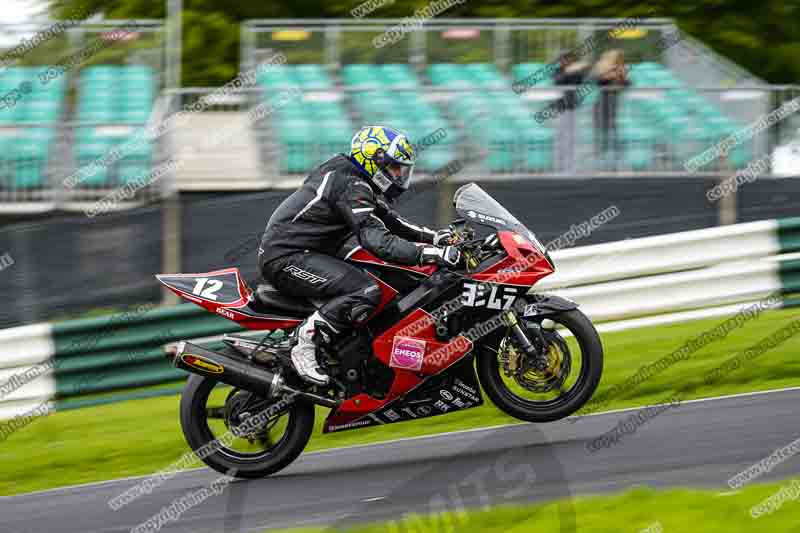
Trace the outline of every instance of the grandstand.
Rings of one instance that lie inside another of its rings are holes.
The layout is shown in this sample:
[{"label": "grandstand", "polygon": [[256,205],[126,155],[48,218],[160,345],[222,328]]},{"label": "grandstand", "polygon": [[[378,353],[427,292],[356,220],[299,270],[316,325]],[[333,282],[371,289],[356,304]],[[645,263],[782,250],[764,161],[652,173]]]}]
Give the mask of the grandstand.
[{"label": "grandstand", "polygon": [[4,95],[14,94],[14,100],[7,102],[0,114],[0,125],[13,129],[10,134],[3,135],[0,139],[0,185],[8,190],[28,190],[34,188],[41,188],[45,183],[45,172],[55,144],[57,126],[65,105],[65,84],[63,78],[56,78],[46,84],[39,83],[37,75],[41,72],[46,72],[48,67],[11,67],[0,78],[0,92]]},{"label": "grandstand", "polygon": [[[75,158],[79,166],[84,166],[103,156],[121,144],[135,138],[149,118],[153,106],[155,89],[155,77],[151,67],[144,65],[114,66],[109,65],[88,67],[82,71],[79,79],[78,102],[75,115],[78,124],[72,144]],[[136,148],[127,152],[115,168],[104,167],[80,182],[79,187],[103,187],[124,185],[149,171],[152,157],[152,148],[149,142],[135,143]],[[96,123],[110,124],[110,126],[95,126]]]},{"label": "grandstand", "polygon": [[[3,148],[0,169],[0,209],[7,211],[81,207],[139,179],[167,156],[188,148],[198,148],[175,173],[135,192],[127,206],[158,198],[167,190],[258,190],[293,187],[312,166],[346,147],[352,132],[363,124],[382,123],[406,131],[415,142],[440,129],[447,134],[421,153],[418,173],[429,177],[460,163],[470,177],[505,178],[613,175],[626,176],[685,174],[684,161],[764,115],[794,95],[793,90],[768,85],[677,30],[669,19],[650,19],[608,38],[619,20],[527,20],[439,19],[410,33],[392,47],[374,48],[371,40],[401,21],[376,19],[358,22],[350,20],[250,21],[243,25],[242,73],[259,67],[278,51],[286,55],[286,63],[259,70],[253,87],[246,87],[172,124],[163,136],[138,142],[146,125],[161,125],[214,89],[161,90],[162,28],[153,22],[129,44],[117,44],[46,85],[35,80],[49,65],[11,66],[0,83],[5,94],[26,82],[33,90],[15,106],[0,110],[0,144]],[[603,43],[583,58],[591,62],[606,48],[624,49],[633,86],[622,92],[617,121],[619,144],[613,165],[596,155],[593,110],[602,89],[590,87],[575,114],[575,144],[565,164],[558,133],[563,116],[539,123],[533,116],[564,93],[548,73],[522,91],[511,90],[518,83],[547,70],[548,63],[566,50],[577,50],[591,38]],[[794,116],[772,131],[750,138],[701,171],[715,175],[740,168],[770,152],[800,125]],[[217,150],[200,150],[205,134],[227,128],[243,130]],[[285,99],[262,119],[248,122],[247,113],[260,104],[276,103],[292,90],[301,96]],[[86,173],[91,164],[123,146],[110,163]],[[114,23],[110,21],[90,28],[101,37]],[[78,49],[90,39],[81,33],[72,48]],[[681,35],[668,47],[658,45],[670,36]]]},{"label": "grandstand", "polygon": [[[577,49],[590,37],[603,35],[621,21],[607,20],[554,21],[534,20],[437,20],[387,50],[370,48],[372,38],[397,21],[252,21],[245,24],[244,37],[248,45],[241,69],[251,68],[277,50],[288,56],[288,64],[258,80],[266,100],[291,87],[299,87],[306,96],[262,123],[265,170],[277,183],[294,174],[301,173],[333,152],[331,143],[344,146],[345,133],[364,123],[385,123],[409,132],[414,141],[442,127],[448,134],[443,141],[427,149],[420,159],[420,171],[430,174],[456,160],[474,161],[473,153],[482,154],[479,163],[470,167],[470,174],[493,178],[598,174],[639,175],[685,174],[684,161],[740,129],[794,95],[790,91],[774,88],[679,32],[669,20],[647,20],[604,45],[625,50],[633,86],[622,93],[617,122],[621,149],[613,169],[594,155],[593,109],[601,91],[594,87],[576,113],[577,134],[573,165],[559,164],[558,119],[538,124],[532,117],[563,93],[549,74],[519,95],[512,91],[514,83],[542,70],[563,51]],[[784,134],[774,137],[756,136],[737,146],[726,156],[704,170],[713,174],[743,167],[769,151]],[[657,46],[676,34],[681,37],[667,46]],[[585,59],[594,60],[604,49],[598,47]],[[787,125],[782,131],[793,131],[797,125]]]},{"label": "grandstand", "polygon": [[[88,201],[93,201],[149,172],[154,160],[155,146],[150,142],[137,143],[117,161],[75,178],[77,171],[137,136],[150,120],[157,96],[162,87],[161,78],[163,49],[161,21],[94,22],[65,30],[64,34],[19,58],[16,65],[8,66],[0,79],[0,91],[6,104],[0,111],[0,206],[3,212],[39,212],[58,206],[80,208]],[[147,186],[137,195],[143,200],[159,196],[158,186]],[[137,30],[121,32],[120,27],[136,24]],[[11,27],[9,33],[19,33],[24,29]]]}]

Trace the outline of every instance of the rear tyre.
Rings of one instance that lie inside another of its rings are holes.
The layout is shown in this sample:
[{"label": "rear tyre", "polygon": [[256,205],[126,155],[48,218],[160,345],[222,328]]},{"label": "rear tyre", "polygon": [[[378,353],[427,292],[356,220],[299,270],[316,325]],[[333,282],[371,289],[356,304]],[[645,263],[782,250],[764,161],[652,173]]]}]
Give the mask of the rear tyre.
[{"label": "rear tyre", "polygon": [[[284,409],[280,409],[276,415],[281,419],[282,433],[279,440],[273,443],[268,429],[252,440],[264,443],[264,449],[242,451],[229,442],[247,440],[234,437],[229,431],[213,431],[209,425],[210,418],[222,408],[209,406],[208,401],[218,381],[194,374],[189,377],[181,397],[180,410],[181,427],[188,444],[198,457],[210,467],[219,472],[241,478],[262,478],[281,470],[293,462],[305,448],[313,430],[315,410],[313,404],[302,400],[294,400]],[[229,399],[237,394],[234,389],[229,395]],[[210,444],[218,439],[218,445]],[[226,408],[231,408],[226,400]]]},{"label": "rear tyre", "polygon": [[498,356],[498,347],[484,346],[478,358],[477,365],[478,376],[483,389],[495,405],[508,414],[523,421],[536,422],[549,422],[565,418],[579,409],[589,400],[599,384],[603,365],[603,349],[599,335],[590,320],[577,308],[548,318],[570,331],[574,336],[580,349],[580,361],[571,361],[572,366],[579,366],[579,370],[574,378],[574,385],[556,397],[538,401],[528,400],[520,394],[521,387],[514,388],[504,381],[502,366]]}]

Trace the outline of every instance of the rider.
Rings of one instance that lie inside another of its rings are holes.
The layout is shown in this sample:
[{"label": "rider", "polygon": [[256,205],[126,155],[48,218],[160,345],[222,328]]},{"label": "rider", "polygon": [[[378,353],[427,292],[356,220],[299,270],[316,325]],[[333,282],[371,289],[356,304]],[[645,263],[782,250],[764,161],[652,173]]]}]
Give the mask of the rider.
[{"label": "rider", "polygon": [[409,187],[415,163],[413,149],[406,136],[388,127],[367,125],[353,135],[349,155],[338,154],[311,171],[300,188],[282,202],[270,218],[259,249],[259,267],[264,277],[286,296],[328,300],[297,329],[297,344],[292,348],[291,358],[299,376],[306,381],[323,386],[330,378],[319,369],[313,335],[316,324],[324,323],[335,335],[365,323],[381,301],[381,291],[375,279],[362,270],[335,257],[342,244],[353,235],[357,236],[360,246],[381,259],[402,264],[417,265],[434,263],[457,266],[462,258],[459,250],[449,244],[453,234],[448,230],[435,231],[409,223],[390,208],[390,204]]}]

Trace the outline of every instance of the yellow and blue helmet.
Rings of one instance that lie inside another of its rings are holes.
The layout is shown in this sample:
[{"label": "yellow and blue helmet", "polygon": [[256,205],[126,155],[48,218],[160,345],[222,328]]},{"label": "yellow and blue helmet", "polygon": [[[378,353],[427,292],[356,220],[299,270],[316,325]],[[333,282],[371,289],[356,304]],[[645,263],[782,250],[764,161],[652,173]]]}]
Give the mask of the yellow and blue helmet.
[{"label": "yellow and blue helmet", "polygon": [[415,162],[413,147],[405,135],[393,129],[382,126],[364,126],[352,137],[349,158],[388,198],[393,199],[408,190],[413,173]]}]

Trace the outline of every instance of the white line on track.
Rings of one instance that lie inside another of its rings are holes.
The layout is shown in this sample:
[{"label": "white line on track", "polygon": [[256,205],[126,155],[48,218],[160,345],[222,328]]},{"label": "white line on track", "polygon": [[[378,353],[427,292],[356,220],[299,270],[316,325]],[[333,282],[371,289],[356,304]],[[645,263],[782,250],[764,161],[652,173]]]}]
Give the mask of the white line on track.
[{"label": "white line on track", "polygon": [[[425,439],[432,439],[487,431],[485,432],[531,424],[527,422],[516,422],[507,424],[461,430],[451,432],[402,438],[371,443],[319,450],[302,454],[300,457],[314,455],[388,445]],[[109,480],[74,485],[23,493],[11,496],[0,496],[0,500],[4,500],[19,497],[65,491],[93,486],[100,486],[150,477],[157,472],[153,473],[126,477]],[[800,386],[778,389],[734,394],[682,401],[680,405],[747,397],[780,393],[792,391],[800,391]],[[616,409],[572,417],[568,417],[564,420],[587,418],[640,410],[649,407],[661,406],[666,404],[654,404],[642,406]],[[179,474],[208,470],[207,466],[180,471]]]}]

